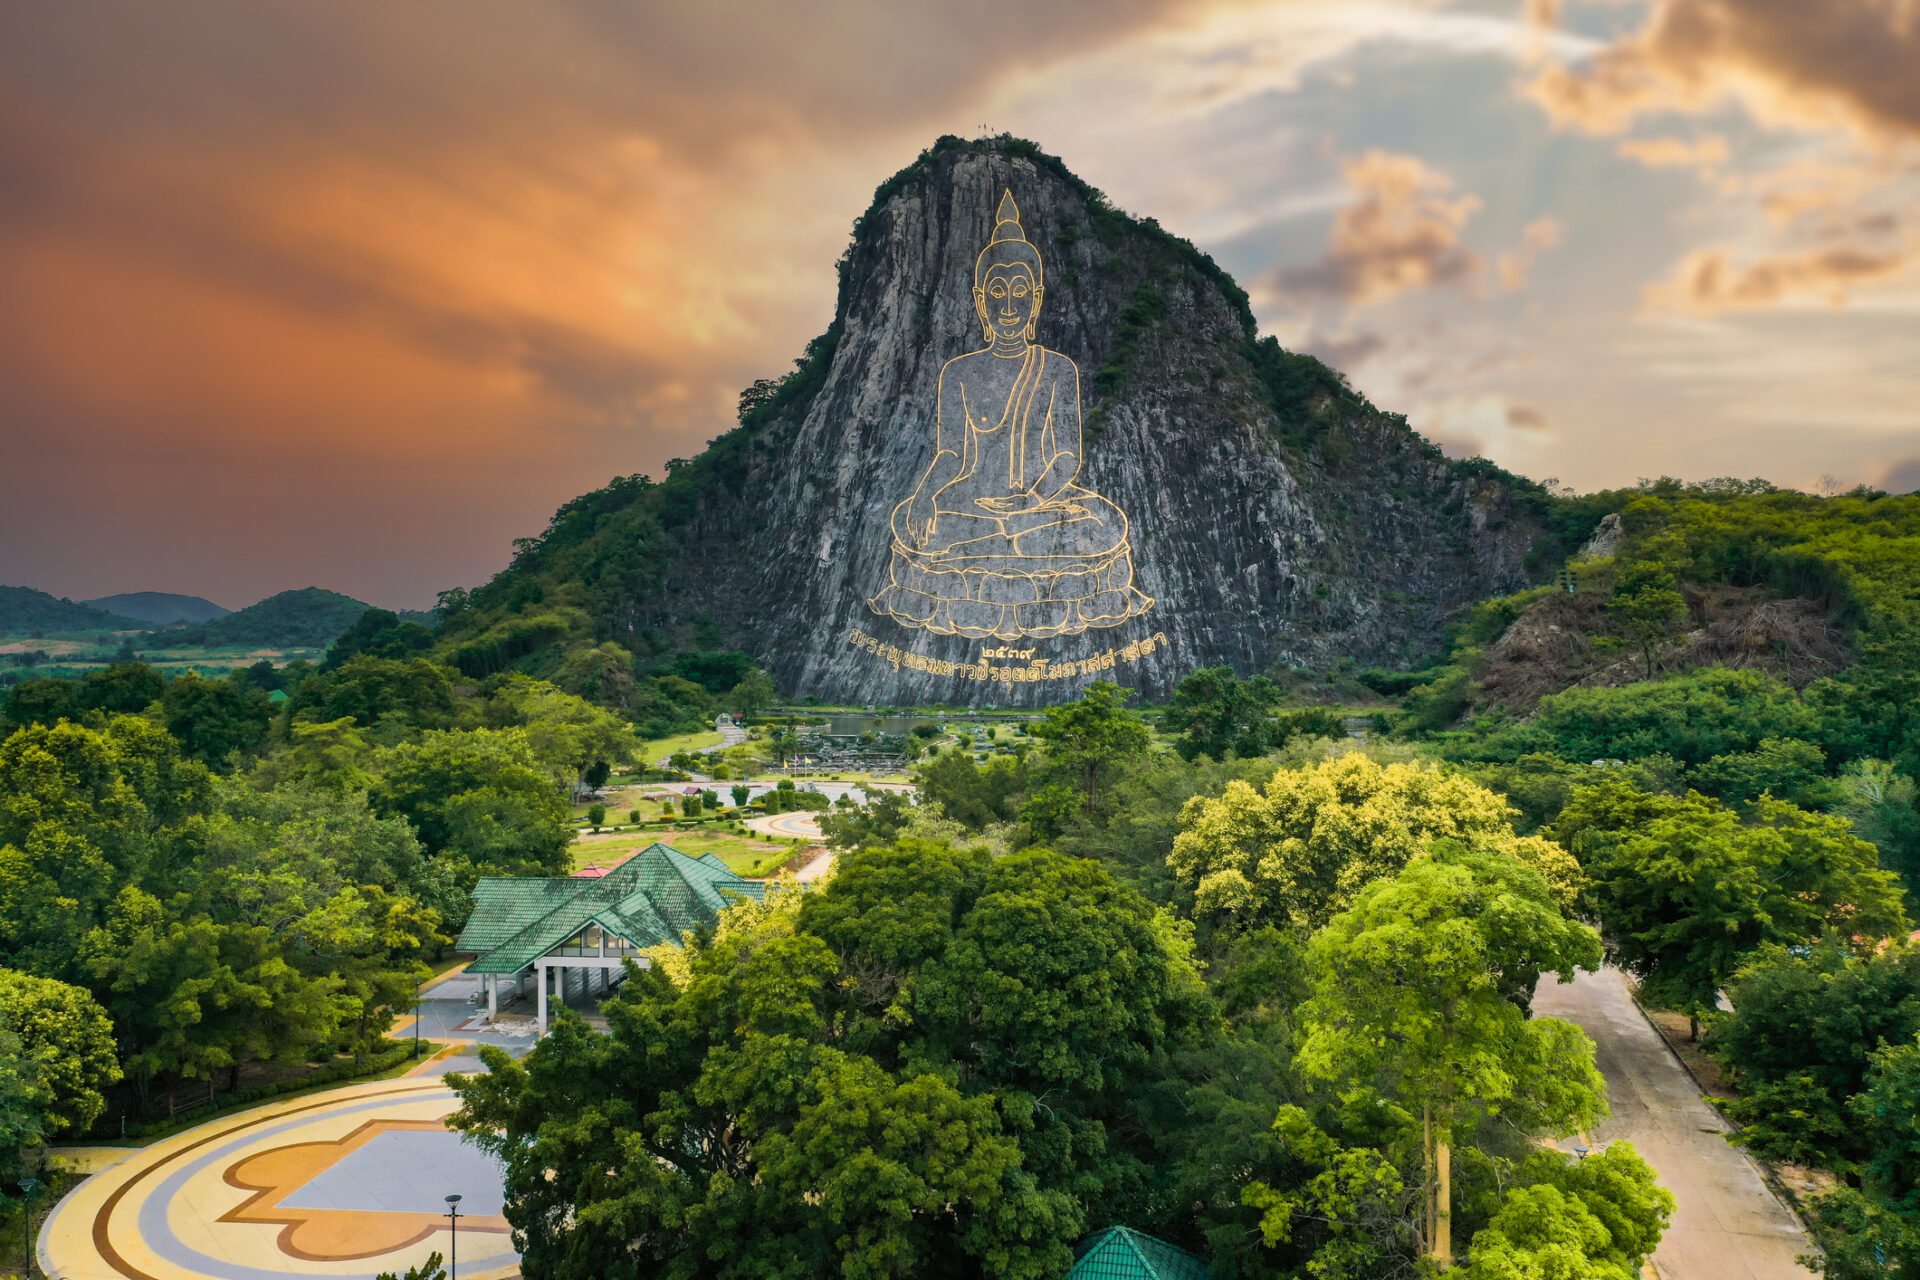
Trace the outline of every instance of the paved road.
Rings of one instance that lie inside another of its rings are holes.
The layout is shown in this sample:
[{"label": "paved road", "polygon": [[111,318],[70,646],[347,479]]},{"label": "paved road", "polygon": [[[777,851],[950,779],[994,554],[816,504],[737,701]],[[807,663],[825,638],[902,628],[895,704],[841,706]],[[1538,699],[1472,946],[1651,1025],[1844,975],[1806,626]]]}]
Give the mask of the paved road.
[{"label": "paved road", "polygon": [[823,850],[817,857],[794,873],[794,880],[803,882],[817,880],[826,876],[833,869],[835,854],[830,850]]},{"label": "paved road", "polygon": [[1537,1014],[1561,1017],[1586,1029],[1597,1045],[1597,1063],[1607,1081],[1612,1114],[1594,1133],[1599,1142],[1629,1139],[1677,1198],[1676,1215],[1653,1260],[1661,1280],[1803,1280],[1811,1274],[1794,1260],[1812,1248],[1796,1219],[1766,1187],[1751,1159],[1724,1139],[1728,1124],[1702,1097],[1692,1080],[1630,1000],[1623,975],[1610,967],[1564,986],[1544,977],[1532,1007]]},{"label": "paved road", "polygon": [[823,833],[818,824],[817,816],[813,811],[798,810],[777,814],[760,816],[748,819],[745,823],[749,829],[765,834],[788,838],[798,838],[816,840],[823,838]]}]

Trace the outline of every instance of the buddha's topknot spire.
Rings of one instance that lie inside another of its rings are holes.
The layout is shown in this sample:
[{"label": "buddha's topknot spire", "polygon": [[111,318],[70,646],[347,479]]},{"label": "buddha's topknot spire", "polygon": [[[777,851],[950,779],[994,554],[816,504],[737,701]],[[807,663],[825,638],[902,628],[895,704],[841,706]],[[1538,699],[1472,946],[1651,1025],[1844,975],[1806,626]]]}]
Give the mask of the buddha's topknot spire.
[{"label": "buddha's topknot spire", "polygon": [[1010,190],[1005,189],[996,216],[996,224],[990,243],[1005,241],[1026,241],[1020,221],[1020,214]]}]

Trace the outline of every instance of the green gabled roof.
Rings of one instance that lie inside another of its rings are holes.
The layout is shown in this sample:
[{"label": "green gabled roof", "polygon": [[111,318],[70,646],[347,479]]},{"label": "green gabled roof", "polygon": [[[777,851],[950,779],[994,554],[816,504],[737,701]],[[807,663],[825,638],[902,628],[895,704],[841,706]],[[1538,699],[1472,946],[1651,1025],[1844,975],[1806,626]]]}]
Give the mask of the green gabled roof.
[{"label": "green gabled roof", "polygon": [[469,920],[458,941],[459,949],[484,953],[499,946],[527,927],[550,915],[560,904],[574,897],[588,881],[569,878],[487,878],[478,881],[473,892],[474,906]]},{"label": "green gabled roof", "polygon": [[468,973],[512,973],[524,967],[594,922],[641,947],[678,940],[683,932],[710,922],[734,895],[759,901],[765,886],[739,877],[717,860],[695,859],[657,842],[600,878],[482,878],[475,887],[473,913],[458,942],[460,949],[479,952]]},{"label": "green gabled roof", "polygon": [[1076,1261],[1067,1274],[1069,1280],[1209,1280],[1211,1272],[1207,1261],[1181,1248],[1123,1226],[1114,1226],[1095,1233],[1081,1244]]}]

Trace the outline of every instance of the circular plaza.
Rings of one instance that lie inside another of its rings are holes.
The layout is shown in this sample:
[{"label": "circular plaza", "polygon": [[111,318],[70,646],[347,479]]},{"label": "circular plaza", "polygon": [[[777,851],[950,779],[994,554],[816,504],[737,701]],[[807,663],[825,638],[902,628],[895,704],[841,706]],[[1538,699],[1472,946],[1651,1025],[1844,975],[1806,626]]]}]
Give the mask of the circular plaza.
[{"label": "circular plaza", "polygon": [[370,1280],[387,1271],[402,1275],[437,1251],[446,1259],[455,1253],[445,1197],[460,1195],[457,1252],[461,1280],[504,1280],[519,1273],[503,1208],[501,1166],[443,1125],[459,1101],[437,1076],[376,1082],[300,1097],[215,1120],[138,1150],[87,1180],[64,1199],[39,1234],[39,1261],[46,1275],[64,1280],[279,1280],[294,1276]]}]

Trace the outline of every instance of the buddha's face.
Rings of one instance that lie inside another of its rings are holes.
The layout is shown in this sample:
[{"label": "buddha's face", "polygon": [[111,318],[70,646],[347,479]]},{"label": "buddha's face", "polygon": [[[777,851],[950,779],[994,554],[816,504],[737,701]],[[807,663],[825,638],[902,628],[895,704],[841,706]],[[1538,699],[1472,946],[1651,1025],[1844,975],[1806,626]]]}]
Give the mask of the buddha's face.
[{"label": "buddha's face", "polygon": [[1043,290],[1035,281],[1030,267],[1024,262],[991,266],[981,284],[974,291],[977,310],[983,323],[995,340],[1012,340],[1026,336],[1039,311]]}]

